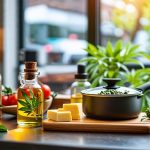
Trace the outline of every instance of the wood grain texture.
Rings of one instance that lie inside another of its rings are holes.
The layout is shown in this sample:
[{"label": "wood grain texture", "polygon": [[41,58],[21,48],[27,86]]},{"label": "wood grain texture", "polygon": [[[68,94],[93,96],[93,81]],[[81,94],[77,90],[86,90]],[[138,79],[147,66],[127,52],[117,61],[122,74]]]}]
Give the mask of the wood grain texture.
[{"label": "wood grain texture", "polygon": [[71,122],[57,122],[49,120],[44,120],[43,122],[43,126],[44,130],[55,131],[72,131],[89,132],[110,132],[115,133],[113,132],[120,133],[150,133],[150,121],[146,121],[146,120],[141,122],[141,118],[143,115],[144,114],[140,114],[139,118],[134,119],[130,120],[115,121],[97,120],[91,119],[84,117],[80,120],[74,120]]}]

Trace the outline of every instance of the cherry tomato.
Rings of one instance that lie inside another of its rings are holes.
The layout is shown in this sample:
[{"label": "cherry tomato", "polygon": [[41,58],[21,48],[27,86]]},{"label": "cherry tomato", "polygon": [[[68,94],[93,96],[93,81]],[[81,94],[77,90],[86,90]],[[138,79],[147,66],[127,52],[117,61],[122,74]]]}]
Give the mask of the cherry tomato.
[{"label": "cherry tomato", "polygon": [[30,90],[31,89],[28,88],[24,89],[24,91],[27,95],[28,96],[30,97]]},{"label": "cherry tomato", "polygon": [[50,98],[48,97],[51,96],[51,90],[49,86],[45,84],[42,84],[41,87],[44,94],[44,99]]},{"label": "cherry tomato", "polygon": [[6,95],[2,96],[2,105],[6,106],[10,105],[8,103],[8,97],[9,96]]},{"label": "cherry tomato", "polygon": [[17,105],[17,94],[10,94],[12,95],[8,95],[8,104],[11,105]]}]

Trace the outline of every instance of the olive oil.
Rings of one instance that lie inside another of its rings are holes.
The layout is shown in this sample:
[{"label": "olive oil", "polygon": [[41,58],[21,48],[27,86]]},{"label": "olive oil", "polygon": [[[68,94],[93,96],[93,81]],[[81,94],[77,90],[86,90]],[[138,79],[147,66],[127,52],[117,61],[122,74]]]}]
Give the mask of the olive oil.
[{"label": "olive oil", "polygon": [[75,82],[72,83],[71,88],[71,103],[82,103],[82,96],[81,92],[82,90],[90,88],[91,84],[89,83],[87,79],[88,79],[88,76],[86,72],[85,74],[85,65],[81,64],[78,65],[78,70],[76,75],[75,73]]},{"label": "olive oil", "polygon": [[20,73],[21,76],[20,81],[21,85],[19,88],[17,93],[18,97],[17,117],[17,122],[19,126],[31,127],[32,126],[40,126],[42,125],[43,113],[43,104],[44,98],[43,93],[41,87],[38,83],[38,77],[39,73],[37,70],[37,64],[36,62],[32,62],[28,61],[30,62],[25,62],[25,67],[24,72]]},{"label": "olive oil", "polygon": [[73,94],[71,97],[71,103],[82,103],[82,94],[80,93],[75,93],[77,94]]},{"label": "olive oil", "polygon": [[[41,89],[39,88],[27,89],[29,90],[20,88],[18,90],[18,106],[17,121],[20,126],[41,126],[41,124],[43,117],[43,93]],[[38,103],[38,104],[37,108],[33,109],[32,111],[32,108],[30,112],[30,109],[28,112],[23,109],[24,107],[25,106],[20,103],[19,104],[19,100],[24,101],[22,102],[26,103],[25,96],[24,98],[22,92],[25,92],[30,101],[30,103],[32,103],[32,99],[33,101],[31,94],[30,94],[25,91],[30,91],[28,90],[32,91],[34,96]]]}]

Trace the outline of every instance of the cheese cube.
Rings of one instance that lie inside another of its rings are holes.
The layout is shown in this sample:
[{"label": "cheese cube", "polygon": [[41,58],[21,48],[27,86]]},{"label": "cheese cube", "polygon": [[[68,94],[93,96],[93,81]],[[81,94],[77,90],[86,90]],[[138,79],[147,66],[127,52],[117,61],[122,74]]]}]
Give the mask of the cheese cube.
[{"label": "cheese cube", "polygon": [[58,108],[58,111],[64,111],[64,109],[62,108]]},{"label": "cheese cube", "polygon": [[59,111],[56,109],[54,110],[48,110],[47,114],[47,118],[54,121],[57,121],[60,122],[58,121],[67,122],[73,121],[72,120],[71,112],[69,111]]},{"label": "cheese cube", "polygon": [[72,119],[75,120],[80,120],[82,118],[82,114],[72,114]]},{"label": "cheese cube", "polygon": [[60,111],[62,112],[57,112],[57,121],[68,122],[72,121],[72,119],[71,112],[69,111]]},{"label": "cheese cube", "polygon": [[48,110],[47,113],[47,118],[52,120],[56,120],[57,118],[57,109],[53,109],[55,110]]},{"label": "cheese cube", "polygon": [[69,104],[63,104],[63,107],[64,111],[70,111],[72,116],[72,119],[77,120],[81,119],[82,115],[82,104],[80,103],[73,103]]}]

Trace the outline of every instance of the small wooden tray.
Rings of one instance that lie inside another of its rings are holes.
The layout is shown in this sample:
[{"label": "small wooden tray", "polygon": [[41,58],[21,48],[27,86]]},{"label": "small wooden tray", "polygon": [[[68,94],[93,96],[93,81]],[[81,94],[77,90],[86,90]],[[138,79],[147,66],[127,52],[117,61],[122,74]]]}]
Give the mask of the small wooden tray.
[{"label": "small wooden tray", "polygon": [[[17,113],[17,105],[12,105],[8,106],[4,106],[0,109],[2,109],[2,112],[9,114],[11,114],[16,115]],[[52,103],[52,99],[53,101],[52,97],[49,97],[49,99],[44,100],[44,109],[43,107],[44,113],[48,110]]]},{"label": "small wooden tray", "polygon": [[150,133],[150,121],[145,120],[141,122],[141,118],[145,114],[141,113],[138,118],[129,120],[117,121],[101,120],[97,120],[84,117],[83,119],[79,120],[74,120],[71,122],[57,122],[49,120],[44,120],[43,122],[43,126],[44,130],[55,131],[72,131],[89,132],[108,132],[125,133]]},{"label": "small wooden tray", "polygon": [[[56,96],[54,100],[53,100],[51,96],[50,98],[45,100],[44,103],[44,112],[46,112],[49,108],[54,109],[61,108],[64,103],[70,103],[70,96],[66,95],[60,95],[60,94]],[[9,114],[11,114],[16,115],[17,113],[17,105],[12,105],[10,106],[4,106],[1,108],[0,109],[2,109],[2,112]]]}]

